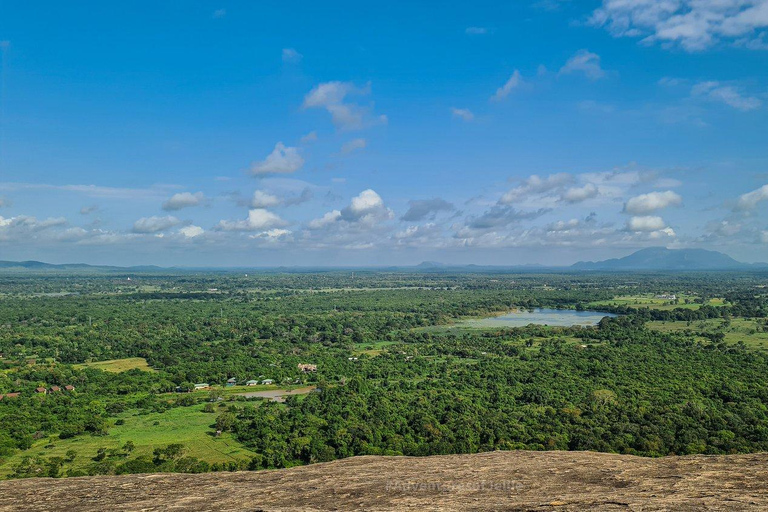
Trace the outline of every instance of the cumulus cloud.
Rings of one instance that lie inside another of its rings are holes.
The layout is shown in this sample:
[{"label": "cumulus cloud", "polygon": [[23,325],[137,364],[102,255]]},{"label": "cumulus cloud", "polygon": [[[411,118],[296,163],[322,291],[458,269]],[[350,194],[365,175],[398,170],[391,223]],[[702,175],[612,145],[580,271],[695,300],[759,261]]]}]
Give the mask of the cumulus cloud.
[{"label": "cumulus cloud", "polygon": [[330,113],[334,124],[337,128],[350,130],[363,128],[369,124],[386,123],[386,116],[380,116],[376,119],[369,119],[370,109],[347,101],[349,96],[365,96],[370,94],[370,85],[360,88],[349,82],[332,81],[319,84],[304,97],[303,108],[322,108]]},{"label": "cumulus cloud", "polygon": [[738,110],[745,111],[755,110],[762,105],[762,101],[756,97],[745,95],[732,85],[724,85],[717,81],[706,81],[694,85],[691,91],[692,96],[697,97],[703,97],[709,100],[725,104]]},{"label": "cumulus cloud", "polygon": [[452,107],[451,110],[453,117],[461,119],[468,122],[474,120],[474,115],[469,109]]},{"label": "cumulus cloud", "polygon": [[276,214],[264,208],[255,208],[250,210],[247,219],[235,221],[225,220],[220,221],[216,229],[222,231],[258,231],[276,228],[285,227],[288,223]]},{"label": "cumulus cloud", "polygon": [[522,85],[523,81],[520,72],[516,69],[506,82],[500,87],[497,90],[491,98],[492,101],[500,101],[506,98],[511,93]]},{"label": "cumulus cloud", "polygon": [[194,238],[204,234],[205,230],[201,227],[193,225],[182,227],[179,231],[180,234],[187,238]]},{"label": "cumulus cloud", "polygon": [[682,202],[682,197],[678,194],[672,191],[666,191],[662,192],[653,192],[636,196],[631,198],[625,203],[624,212],[633,215],[643,215],[672,206],[679,206]]},{"label": "cumulus cloud", "polygon": [[175,194],[162,204],[162,209],[168,211],[176,211],[185,208],[199,205],[204,200],[204,196],[202,192],[198,192],[193,194],[189,192],[184,192]]},{"label": "cumulus cloud", "polygon": [[249,172],[254,175],[273,174],[286,174],[293,173],[301,169],[304,164],[304,160],[299,153],[298,149],[294,147],[286,147],[282,142],[278,142],[272,152],[263,161],[252,164]]},{"label": "cumulus cloud", "polygon": [[600,56],[585,49],[581,49],[572,56],[559,71],[559,75],[565,75],[579,73],[584,74],[589,80],[597,80],[604,77],[606,73],[601,66],[601,60]]},{"label": "cumulus cloud", "polygon": [[561,196],[561,199],[569,203],[578,203],[598,196],[599,192],[597,186],[592,183],[587,183],[580,187],[572,187],[565,190]]},{"label": "cumulus cloud", "polygon": [[649,232],[663,230],[668,227],[666,223],[660,216],[632,216],[627,222],[627,230],[635,232]]},{"label": "cumulus cloud", "polygon": [[490,31],[487,27],[483,27],[472,26],[465,29],[465,33],[468,35],[486,35],[490,33]]},{"label": "cumulus cloud", "polygon": [[722,41],[749,47],[760,47],[765,35],[765,29],[768,25],[768,0],[603,0],[602,5],[592,13],[588,23],[594,26],[604,27],[615,37],[640,37],[644,44],[660,43],[665,46],[678,45],[688,51],[702,51]]},{"label": "cumulus cloud", "polygon": [[343,144],[341,150],[341,155],[347,155],[356,151],[361,150],[365,148],[367,144],[366,140],[363,138],[357,138],[349,141]]},{"label": "cumulus cloud", "polygon": [[282,51],[282,61],[285,63],[299,63],[303,59],[303,55],[299,53],[299,52],[292,48],[283,48]]},{"label": "cumulus cloud", "polygon": [[370,221],[392,218],[392,212],[385,206],[381,197],[373,189],[366,189],[352,199],[349,206],[341,210],[341,218],[349,222]]},{"label": "cumulus cloud", "polygon": [[740,211],[747,211],[754,210],[760,202],[768,200],[768,184],[755,190],[740,196],[737,203],[736,209]]},{"label": "cumulus cloud", "polygon": [[64,217],[49,218],[40,220],[33,216],[19,215],[18,216],[7,218],[0,216],[0,228],[11,229],[19,229],[29,231],[39,231],[58,226],[66,225],[67,221]]},{"label": "cumulus cloud", "polygon": [[440,198],[423,200],[413,200],[409,201],[409,208],[401,218],[401,220],[409,222],[415,222],[422,221],[426,219],[433,219],[439,212],[449,212],[455,210],[454,205]]},{"label": "cumulus cloud", "polygon": [[574,178],[571,174],[565,173],[556,173],[543,178],[538,175],[532,175],[524,180],[522,184],[510,190],[501,197],[500,204],[509,204],[531,194],[539,194],[548,192],[559,189],[574,182]]},{"label": "cumulus cloud", "polygon": [[144,234],[157,233],[164,231],[176,226],[182,222],[179,219],[173,216],[152,216],[141,218],[135,222],[132,229],[134,233]]},{"label": "cumulus cloud", "polygon": [[82,215],[88,215],[92,213],[97,212],[100,208],[96,205],[92,205],[88,206],[85,206],[80,209],[79,212]]},{"label": "cumulus cloud", "polygon": [[292,239],[292,231],[284,229],[278,228],[268,230],[264,231],[251,236],[250,238],[257,239],[262,239],[270,243],[275,243],[290,240]]},{"label": "cumulus cloud", "polygon": [[332,210],[332,211],[325,213],[322,217],[311,220],[307,225],[309,229],[318,230],[316,229],[321,229],[338,221],[341,219],[341,211],[337,210]]},{"label": "cumulus cloud", "polygon": [[262,190],[256,190],[254,193],[250,204],[254,208],[268,208],[276,206],[281,203],[281,199],[278,197]]}]

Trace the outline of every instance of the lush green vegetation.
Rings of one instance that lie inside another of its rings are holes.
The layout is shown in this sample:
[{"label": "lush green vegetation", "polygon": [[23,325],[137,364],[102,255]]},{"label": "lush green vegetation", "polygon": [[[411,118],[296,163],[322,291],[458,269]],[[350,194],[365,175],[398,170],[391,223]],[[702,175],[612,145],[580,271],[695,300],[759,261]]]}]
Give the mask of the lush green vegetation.
[{"label": "lush green vegetation", "polygon": [[[584,449],[648,455],[768,451],[768,292],[765,274],[478,274],[355,272],[307,273],[194,273],[121,275],[7,273],[0,278],[0,476],[11,477],[274,468],[363,454],[427,455],[501,449]],[[521,307],[602,310],[621,315],[592,327],[444,328],[461,320]],[[319,389],[278,403],[242,395],[250,391],[309,385]],[[210,383],[213,388],[189,393],[196,383]],[[317,372],[300,370],[299,364],[316,364]],[[224,386],[233,377],[237,386]]]}]

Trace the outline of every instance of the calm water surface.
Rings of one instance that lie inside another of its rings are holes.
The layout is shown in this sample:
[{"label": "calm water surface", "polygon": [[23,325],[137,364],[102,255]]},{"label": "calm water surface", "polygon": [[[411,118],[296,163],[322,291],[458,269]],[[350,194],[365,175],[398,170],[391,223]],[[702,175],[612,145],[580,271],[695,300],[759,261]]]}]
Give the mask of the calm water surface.
[{"label": "calm water surface", "polygon": [[615,317],[615,314],[592,311],[560,310],[556,309],[538,308],[531,311],[527,310],[515,310],[503,315],[480,319],[472,319],[459,322],[454,325],[464,327],[480,327],[484,328],[503,327],[521,327],[531,324],[565,327],[577,325],[595,325],[604,317]]}]

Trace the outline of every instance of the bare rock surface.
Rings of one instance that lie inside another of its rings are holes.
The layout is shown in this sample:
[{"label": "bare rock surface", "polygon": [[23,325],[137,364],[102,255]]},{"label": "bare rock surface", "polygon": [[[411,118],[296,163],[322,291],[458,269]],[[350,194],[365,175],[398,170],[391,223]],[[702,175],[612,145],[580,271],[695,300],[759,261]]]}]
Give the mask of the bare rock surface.
[{"label": "bare rock surface", "polygon": [[0,482],[0,511],[180,511],[288,512],[295,511],[574,511],[596,510],[617,511],[719,511],[768,510],[768,454],[668,457],[656,459],[587,452],[539,452],[513,451],[417,458],[366,456],[282,470],[251,472],[197,474],[156,474],[55,479],[31,479]]}]

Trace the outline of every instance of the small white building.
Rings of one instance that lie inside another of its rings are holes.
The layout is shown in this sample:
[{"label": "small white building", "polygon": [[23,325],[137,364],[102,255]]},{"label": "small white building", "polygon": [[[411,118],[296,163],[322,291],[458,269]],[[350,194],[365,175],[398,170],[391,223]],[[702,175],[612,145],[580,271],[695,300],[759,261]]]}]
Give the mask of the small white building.
[{"label": "small white building", "polygon": [[254,386],[258,385],[258,381],[256,380],[248,380],[245,385],[248,386]]},{"label": "small white building", "polygon": [[263,385],[272,385],[274,382],[274,380],[272,379],[265,379],[260,383]]}]

